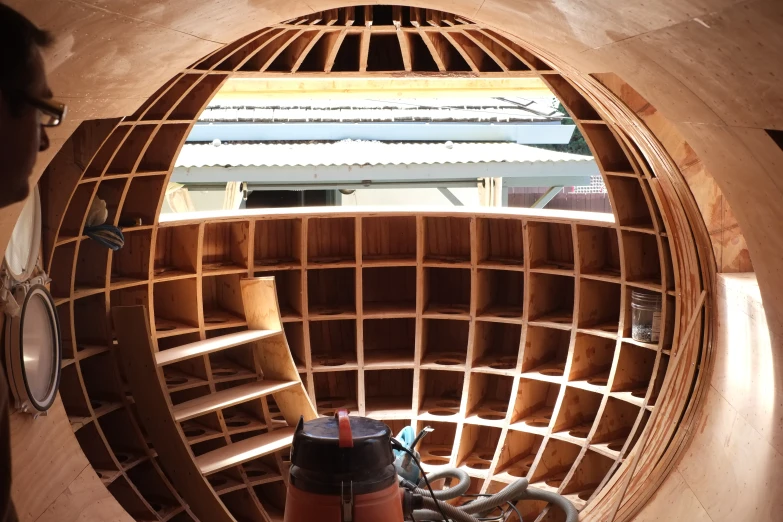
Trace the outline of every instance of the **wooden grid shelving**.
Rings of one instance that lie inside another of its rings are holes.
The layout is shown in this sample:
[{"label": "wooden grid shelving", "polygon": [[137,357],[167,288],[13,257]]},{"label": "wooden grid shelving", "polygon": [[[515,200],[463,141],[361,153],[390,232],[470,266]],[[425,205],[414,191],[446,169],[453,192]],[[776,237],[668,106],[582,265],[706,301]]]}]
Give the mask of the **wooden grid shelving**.
[{"label": "wooden grid shelving", "polygon": [[[667,393],[664,383],[683,322],[678,248],[658,199],[654,177],[620,135],[570,82],[521,45],[500,34],[458,17],[426,9],[358,6],[310,15],[259,31],[218,50],[168,82],[132,116],[105,126],[69,197],[52,197],[44,245],[64,335],[64,361],[61,395],[72,426],[90,462],[120,503],[138,520],[198,520],[163,473],[146,436],[116,352],[110,309],[118,305],[146,305],[157,354],[249,330],[239,292],[243,276],[274,276],[283,331],[298,375],[322,415],[340,407],[385,420],[395,432],[405,425],[436,427],[421,448],[425,466],[457,465],[474,477],[477,491],[493,491],[523,475],[540,487],[562,491],[582,508],[631,449]],[[302,73],[387,75],[391,69],[425,74],[462,71],[484,77],[534,76],[542,78],[561,99],[592,148],[607,185],[615,215],[615,223],[570,216],[455,212],[405,213],[277,212],[194,221],[158,223],[161,202],[174,160],[194,120],[228,76]],[[209,487],[235,517],[281,516],[286,465],[278,450],[209,474]],[[170,363],[161,372],[162,385],[177,407],[238,389],[257,380],[258,370],[246,348],[226,354],[208,353]],[[286,424],[280,409],[272,399],[228,406],[181,422],[184,437],[197,458]],[[638,343],[630,338],[630,292],[638,288],[663,295],[662,336],[657,344]],[[81,235],[87,212],[95,196],[107,200],[111,220],[125,229],[127,247],[113,254]],[[524,516],[545,519],[550,512],[534,504]],[[375,56],[401,54],[383,64]]]}]

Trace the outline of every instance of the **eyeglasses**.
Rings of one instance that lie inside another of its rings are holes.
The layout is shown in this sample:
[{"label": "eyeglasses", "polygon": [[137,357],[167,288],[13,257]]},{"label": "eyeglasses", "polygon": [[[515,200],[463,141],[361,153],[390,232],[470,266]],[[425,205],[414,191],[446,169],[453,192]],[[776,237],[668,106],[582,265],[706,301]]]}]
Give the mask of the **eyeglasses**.
[{"label": "eyeglasses", "polygon": [[55,127],[61,124],[67,113],[67,106],[63,104],[50,99],[46,99],[25,95],[25,101],[32,106],[39,110],[41,114],[41,125],[45,127]]}]

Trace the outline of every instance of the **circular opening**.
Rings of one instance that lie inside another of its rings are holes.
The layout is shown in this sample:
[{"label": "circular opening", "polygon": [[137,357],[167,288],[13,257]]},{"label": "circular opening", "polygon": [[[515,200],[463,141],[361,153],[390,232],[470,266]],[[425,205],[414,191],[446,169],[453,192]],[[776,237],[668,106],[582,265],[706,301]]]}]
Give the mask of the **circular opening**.
[{"label": "circular opening", "polygon": [[608,379],[607,377],[599,376],[594,376],[596,377],[592,377],[588,378],[587,382],[590,384],[598,386],[604,386],[608,383]]},{"label": "circular opening", "polygon": [[456,400],[442,400],[436,402],[436,406],[443,408],[458,408],[460,404],[460,402]]},{"label": "circular opening", "polygon": [[340,366],[346,364],[346,361],[342,359],[325,359],[320,362],[324,366]]},{"label": "circular opening", "polygon": [[460,364],[460,360],[456,359],[448,358],[440,358],[436,360],[435,359],[435,364],[447,366]]},{"label": "circular opening", "polygon": [[225,318],[213,316],[205,316],[204,320],[206,324],[221,324],[227,322]]},{"label": "circular opening", "polygon": [[246,419],[239,419],[235,420],[232,420],[226,421],[226,426],[229,427],[234,428],[245,427],[251,424],[251,421]]},{"label": "circular opening", "polygon": [[202,428],[194,427],[190,428],[187,428],[183,431],[187,438],[188,437],[196,437],[204,435],[207,431]]},{"label": "circular opening", "polygon": [[589,428],[585,427],[578,427],[580,428],[576,428],[569,431],[569,435],[579,438],[585,438],[587,437],[589,432]]},{"label": "circular opening", "polygon": [[512,369],[516,366],[516,361],[506,360],[500,360],[490,364],[489,367],[493,369],[504,370]]},{"label": "circular opening", "polygon": [[130,459],[130,455],[129,455],[125,453],[115,453],[116,459],[117,457],[118,462],[122,463],[126,462]]},{"label": "circular opening", "polygon": [[494,454],[490,453],[483,453],[478,455],[478,458],[482,460],[490,462],[493,460]]},{"label": "circular opening", "polygon": [[644,398],[647,392],[647,390],[641,389],[640,390],[636,390],[631,392],[631,395],[637,398]]},{"label": "circular opening", "polygon": [[239,372],[235,369],[231,368],[214,368],[213,366],[212,371],[213,375],[234,375],[238,373]]},{"label": "circular opening", "polygon": [[489,469],[490,465],[489,463],[485,462],[477,462],[473,461],[468,463],[467,466],[472,469],[479,470],[485,470]]},{"label": "circular opening", "polygon": [[611,443],[607,446],[609,450],[614,451],[621,451],[624,445],[624,441],[616,441]]},{"label": "circular opening", "polygon": [[510,475],[517,478],[524,478],[527,474],[528,468],[529,470],[529,466],[528,464],[527,468],[513,467],[508,469],[506,472]]},{"label": "circular opening", "polygon": [[250,470],[246,470],[246,473],[249,478],[256,478],[261,477],[267,475],[267,471],[260,469],[248,469]]},{"label": "circular opening", "polygon": [[159,512],[163,509],[163,505],[159,503],[153,503],[155,502],[151,503],[150,502],[150,506],[155,512]]},{"label": "circular opening", "polygon": [[428,410],[428,413],[432,415],[439,416],[447,416],[454,415],[456,412],[452,410],[442,409],[430,409],[432,410]]},{"label": "circular opening", "polygon": [[274,421],[280,421],[285,422],[285,420],[284,416],[280,415],[275,415],[277,416],[273,416],[272,419]]},{"label": "circular opening", "polygon": [[562,376],[564,373],[564,368],[551,367],[540,370],[540,374],[547,376]]},{"label": "circular opening", "polygon": [[336,309],[326,309],[318,312],[318,315],[323,315],[330,316],[337,315],[341,313],[341,311]]},{"label": "circular opening", "polygon": [[104,476],[101,472],[97,471],[96,472],[96,473],[99,478],[103,478]]},{"label": "circular opening", "polygon": [[424,464],[434,466],[439,466],[443,465],[448,464],[448,460],[447,459],[439,458],[427,458],[420,461]]},{"label": "circular opening", "polygon": [[183,377],[168,377],[170,378],[166,378],[166,383],[173,386],[175,385],[179,385],[184,384],[188,382],[188,379]]},{"label": "circular opening", "polygon": [[207,479],[214,489],[215,488],[220,487],[224,485],[228,482],[226,478],[221,476],[212,476]]},{"label": "circular opening", "polygon": [[451,450],[443,449],[434,449],[432,450],[427,450],[427,451],[431,456],[438,457],[450,457],[452,452]]},{"label": "circular opening", "polygon": [[558,488],[560,487],[562,483],[562,479],[558,478],[553,478],[545,481],[545,484],[553,488]]},{"label": "circular opening", "polygon": [[90,402],[91,405],[94,410],[100,408],[103,404],[103,402],[98,400],[92,399]]},{"label": "circular opening", "polygon": [[170,323],[164,322],[156,322],[156,330],[164,332],[169,331],[175,330],[176,326]]},{"label": "circular opening", "polygon": [[578,494],[578,496],[581,500],[588,501],[593,493],[593,491],[583,491]]},{"label": "circular opening", "polygon": [[505,414],[507,410],[506,406],[499,404],[495,404],[497,405],[493,405],[489,406],[489,409],[495,412],[499,412]]},{"label": "circular opening", "polygon": [[31,401],[35,408],[46,410],[54,399],[59,378],[59,372],[61,364],[59,332],[57,326],[57,318],[48,293],[43,287],[35,286],[27,295],[22,309],[20,326],[21,332],[21,350],[24,382]]},{"label": "circular opening", "polygon": [[525,421],[528,426],[535,428],[544,428],[548,427],[550,420],[546,418],[540,417],[536,417]]},{"label": "circular opening", "polygon": [[477,414],[480,419],[491,421],[499,421],[505,419],[505,415],[503,415],[496,413],[489,413],[484,412]]}]

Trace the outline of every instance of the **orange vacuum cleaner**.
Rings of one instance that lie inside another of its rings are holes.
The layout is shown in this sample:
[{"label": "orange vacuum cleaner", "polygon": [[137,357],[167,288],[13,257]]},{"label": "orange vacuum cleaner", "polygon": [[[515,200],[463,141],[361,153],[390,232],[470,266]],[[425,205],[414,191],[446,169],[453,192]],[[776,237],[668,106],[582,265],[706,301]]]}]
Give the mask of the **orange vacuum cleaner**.
[{"label": "orange vacuum cleaner", "polygon": [[[523,521],[515,505],[520,500],[545,500],[565,510],[567,522],[577,522],[577,511],[569,501],[560,495],[528,487],[527,479],[520,479],[494,495],[474,496],[457,507],[446,501],[464,496],[470,487],[470,477],[462,470],[448,468],[429,475],[421,475],[416,445],[431,429],[425,430],[409,442],[406,437],[393,438],[389,428],[383,423],[372,419],[348,416],[347,411],[341,410],[333,417],[325,417],[306,422],[300,420],[293,438],[290,476],[284,522],[402,522],[408,520],[418,522],[431,521],[476,522],[480,520]],[[446,489],[433,490],[430,483],[445,478],[451,486]],[[395,459],[395,452],[403,456]]]}]

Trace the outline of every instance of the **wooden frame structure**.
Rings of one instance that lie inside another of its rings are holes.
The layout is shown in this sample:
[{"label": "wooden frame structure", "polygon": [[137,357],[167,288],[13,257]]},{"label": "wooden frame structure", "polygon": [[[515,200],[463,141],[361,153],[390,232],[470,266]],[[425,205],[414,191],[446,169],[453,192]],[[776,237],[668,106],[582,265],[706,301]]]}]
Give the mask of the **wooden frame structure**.
[{"label": "wooden frame structure", "polygon": [[[60,394],[83,451],[115,497],[137,520],[198,520],[159,462],[157,445],[150,447],[116,349],[110,307],[141,304],[149,307],[154,350],[161,352],[249,327],[239,293],[242,277],[275,275],[285,335],[311,397],[322,414],[341,406],[387,421],[395,431],[404,425],[432,424],[437,430],[424,444],[426,465],[457,464],[476,478],[476,491],[494,491],[517,476],[528,475],[537,485],[566,493],[581,507],[602,495],[602,487],[621,477],[635,480],[627,489],[639,498],[647,493],[642,478],[674,458],[667,449],[686,410],[702,347],[709,339],[700,316],[704,275],[684,210],[677,206],[667,178],[659,178],[636,143],[622,132],[604,107],[537,56],[499,33],[482,32],[500,46],[477,47],[484,52],[505,48],[527,68],[513,74],[540,77],[563,102],[590,144],[609,190],[616,222],[597,221],[589,215],[432,213],[422,212],[239,215],[157,223],[164,190],[179,148],[204,106],[228,77],[246,73],[221,65],[266,49],[256,45],[260,31],[216,51],[167,83],[134,114],[120,122],[97,122],[77,131],[95,152],[83,160],[84,168],[59,171],[56,157],[44,181],[45,221],[44,250],[63,329],[66,359]],[[236,518],[277,519],[285,494],[283,454],[276,453],[269,481],[253,489],[228,481],[212,487]],[[665,327],[661,342],[651,346],[629,340],[629,297],[632,287],[662,293]],[[200,388],[213,391],[215,368],[234,379],[252,377],[252,367],[206,357],[201,365],[168,373],[175,401],[188,399]],[[126,246],[113,254],[80,234],[93,197],[108,201],[110,223],[125,224]],[[453,47],[467,42],[451,33],[482,28],[446,15],[428,26],[362,26],[360,35],[427,34]],[[507,75],[511,72],[442,71],[419,72],[403,60],[402,74]],[[307,18],[343,21],[346,35],[350,9]],[[522,514],[548,521],[552,515],[539,504]],[[273,28],[297,33],[305,22],[299,19]],[[261,430],[261,418],[243,412],[249,430]],[[314,23],[327,41],[335,24]],[[75,186],[69,195],[58,188]]]}]

